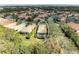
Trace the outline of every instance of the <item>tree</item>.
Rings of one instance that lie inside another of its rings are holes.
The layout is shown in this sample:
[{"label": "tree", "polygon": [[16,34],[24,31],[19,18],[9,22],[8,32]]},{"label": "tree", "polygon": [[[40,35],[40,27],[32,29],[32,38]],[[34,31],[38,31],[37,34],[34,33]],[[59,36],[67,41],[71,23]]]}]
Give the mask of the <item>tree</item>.
[{"label": "tree", "polygon": [[45,44],[43,43],[45,42],[36,42],[36,44],[32,45],[31,45],[28,47],[31,53],[34,54],[47,54],[48,53],[48,49],[47,49]]},{"label": "tree", "polygon": [[72,40],[76,46],[77,47],[79,48],[79,42],[78,44],[79,40],[79,37],[75,31],[66,24],[62,23],[61,24],[60,26],[63,32],[64,32],[66,36]]}]

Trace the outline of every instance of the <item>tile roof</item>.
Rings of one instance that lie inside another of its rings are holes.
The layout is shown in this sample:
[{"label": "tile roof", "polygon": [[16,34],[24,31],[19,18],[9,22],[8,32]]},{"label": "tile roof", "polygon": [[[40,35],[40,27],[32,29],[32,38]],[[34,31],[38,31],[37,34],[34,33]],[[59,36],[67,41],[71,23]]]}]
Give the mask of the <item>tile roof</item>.
[{"label": "tile roof", "polygon": [[30,33],[36,26],[36,24],[31,24],[21,30],[21,32],[26,32]]},{"label": "tile roof", "polygon": [[10,24],[16,22],[8,19],[6,19],[0,18],[0,25],[5,25]]},{"label": "tile roof", "polygon": [[70,22],[66,24],[70,25],[68,26],[75,30],[79,30],[79,24],[77,24],[73,22]]}]

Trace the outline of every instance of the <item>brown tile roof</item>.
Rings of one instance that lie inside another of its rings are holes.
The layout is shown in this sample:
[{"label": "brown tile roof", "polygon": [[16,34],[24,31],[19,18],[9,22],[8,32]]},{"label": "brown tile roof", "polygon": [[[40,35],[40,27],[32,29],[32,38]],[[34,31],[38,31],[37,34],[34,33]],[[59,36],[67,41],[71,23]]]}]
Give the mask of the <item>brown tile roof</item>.
[{"label": "brown tile roof", "polygon": [[30,33],[36,26],[36,24],[31,24],[21,30],[21,32],[26,32]]},{"label": "brown tile roof", "polygon": [[6,19],[0,18],[0,25],[6,25],[12,23],[16,22],[8,19]]},{"label": "brown tile roof", "polygon": [[75,30],[79,30],[79,24],[77,24],[73,22],[70,22],[66,24],[70,25],[68,26]]}]

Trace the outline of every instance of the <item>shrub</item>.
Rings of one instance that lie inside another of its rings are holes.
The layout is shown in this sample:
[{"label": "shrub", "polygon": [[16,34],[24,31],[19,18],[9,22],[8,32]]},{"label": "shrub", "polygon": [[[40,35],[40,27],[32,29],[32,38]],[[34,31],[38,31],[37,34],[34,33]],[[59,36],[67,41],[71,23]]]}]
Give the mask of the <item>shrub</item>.
[{"label": "shrub", "polygon": [[61,23],[60,28],[61,26],[62,31],[64,32],[66,36],[72,40],[79,49],[79,43],[78,43],[79,41],[79,37],[75,31],[69,27],[68,26],[67,24]]}]

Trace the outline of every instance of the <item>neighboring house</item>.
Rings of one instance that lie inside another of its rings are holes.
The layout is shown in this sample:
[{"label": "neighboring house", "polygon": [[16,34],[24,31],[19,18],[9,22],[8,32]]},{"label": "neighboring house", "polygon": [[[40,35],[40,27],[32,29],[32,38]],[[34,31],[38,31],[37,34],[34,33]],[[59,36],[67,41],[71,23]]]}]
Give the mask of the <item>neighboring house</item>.
[{"label": "neighboring house", "polygon": [[66,22],[66,17],[62,17],[61,16],[60,21],[65,22]]},{"label": "neighboring house", "polygon": [[6,19],[12,19],[12,17],[13,16],[9,15],[4,18]]},{"label": "neighboring house", "polygon": [[65,22],[66,22],[67,16],[66,14],[61,14],[58,16],[60,21]]},{"label": "neighboring house", "polygon": [[79,24],[77,24],[73,22],[68,22],[70,23],[67,23],[69,27],[70,27],[75,30],[78,35],[79,35]]},{"label": "neighboring house", "polygon": [[37,31],[36,37],[39,38],[46,38],[47,36],[48,31],[47,28],[46,24],[40,24]]},{"label": "neighboring house", "polygon": [[13,28],[15,30],[20,31],[27,25],[24,23],[22,23],[18,25]]},{"label": "neighboring house", "polygon": [[29,24],[28,26],[23,28],[20,32],[24,34],[27,34],[32,32],[32,31],[36,26],[36,24],[32,23],[33,24]]},{"label": "neighboring house", "polygon": [[17,22],[16,22],[6,25],[3,26],[11,29],[13,29],[16,25],[17,27]]},{"label": "neighboring house", "polygon": [[13,23],[14,23],[14,21],[7,19],[0,18],[0,25],[4,25],[2,26],[7,25]]}]

